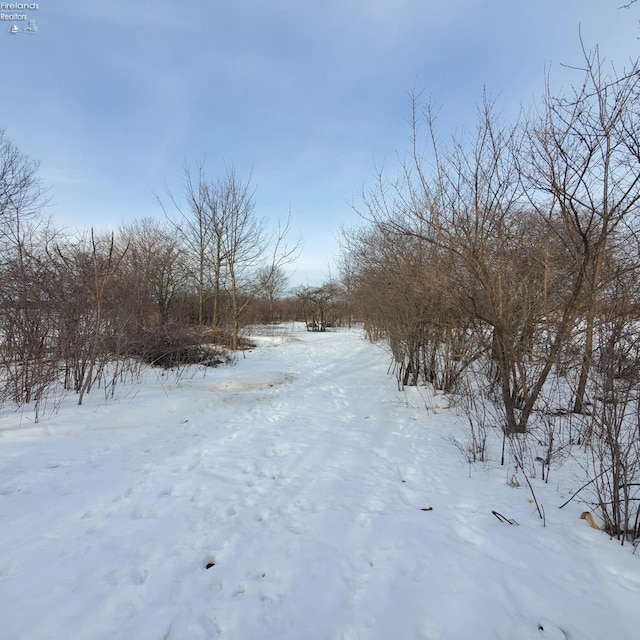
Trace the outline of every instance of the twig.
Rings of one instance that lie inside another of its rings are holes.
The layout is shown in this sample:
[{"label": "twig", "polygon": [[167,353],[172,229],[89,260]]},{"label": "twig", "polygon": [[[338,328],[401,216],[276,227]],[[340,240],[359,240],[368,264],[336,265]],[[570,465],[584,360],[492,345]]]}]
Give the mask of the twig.
[{"label": "twig", "polygon": [[512,525],[519,526],[517,521],[513,519],[506,518],[505,516],[494,510],[492,510],[492,514],[501,522],[506,523]]},{"label": "twig", "polygon": [[590,480],[573,493],[569,499],[559,507],[561,509],[574,499],[582,490],[594,482],[598,479],[603,475],[611,470],[611,466]]},{"label": "twig", "polygon": [[540,506],[538,502],[532,486],[528,478],[526,473],[523,473],[523,474],[531,492],[534,501],[539,515],[541,519],[545,519],[541,510]]}]

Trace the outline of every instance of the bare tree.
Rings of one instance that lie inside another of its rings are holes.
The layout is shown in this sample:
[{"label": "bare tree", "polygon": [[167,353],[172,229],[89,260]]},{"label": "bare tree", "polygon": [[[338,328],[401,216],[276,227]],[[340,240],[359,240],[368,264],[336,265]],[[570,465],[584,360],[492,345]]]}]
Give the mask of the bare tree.
[{"label": "bare tree", "polygon": [[[408,237],[432,246],[453,269],[452,290],[457,291],[461,317],[474,318],[478,325],[476,334],[492,357],[507,433],[523,432],[553,363],[553,354],[550,350],[543,358],[531,356],[530,349],[541,313],[541,283],[544,272],[544,256],[533,255],[531,245],[524,234],[527,218],[518,157],[522,133],[518,125],[505,126],[497,119],[492,101],[486,98],[478,110],[478,126],[468,137],[454,139],[447,148],[438,143],[432,111],[429,106],[420,114],[415,96],[412,100],[414,146],[410,158],[398,180],[390,184],[380,177],[376,192],[365,197],[366,214],[379,226],[398,238]],[[426,124],[432,151],[431,169],[420,152],[419,129],[422,123]]]},{"label": "bare tree", "polygon": [[602,272],[611,237],[621,225],[628,225],[636,213],[640,198],[640,115],[635,107],[640,89],[640,70],[637,62],[620,75],[606,65],[597,48],[591,54],[583,46],[582,83],[568,95],[557,97],[547,88],[542,115],[530,128],[530,155],[532,162],[529,178],[535,194],[547,193],[547,201],[538,201],[536,207],[553,225],[570,252],[573,263],[573,286],[575,303],[580,297],[585,321],[583,357],[574,402],[574,412],[583,413],[586,388],[593,356],[596,316],[602,285]]},{"label": "bare tree", "polygon": [[291,225],[290,215],[284,223],[279,220],[276,231],[269,234],[266,219],[256,216],[252,175],[245,181],[239,178],[233,165],[227,165],[225,175],[215,180],[209,179],[201,165],[195,172],[185,167],[185,191],[186,205],[181,205],[171,193],[170,199],[178,215],[173,217],[163,208],[192,261],[198,295],[198,323],[202,324],[205,318],[204,305],[206,294],[210,293],[212,300],[211,324],[216,328],[220,325],[223,311],[221,303],[227,301],[229,343],[232,349],[238,348],[241,316],[249,304],[266,287],[272,287],[282,280],[281,267],[295,260],[300,250],[300,240],[289,247],[286,241]]},{"label": "bare tree", "polygon": [[157,312],[161,325],[166,327],[177,295],[186,285],[187,277],[184,252],[179,243],[179,239],[160,223],[150,218],[145,218],[122,226],[119,234],[121,246],[128,247],[122,266],[122,277],[126,278],[129,287],[135,291],[137,302],[153,306]]},{"label": "bare tree", "polygon": [[254,297],[257,291],[255,274],[267,249],[266,220],[257,217],[255,213],[254,192],[250,176],[246,181],[241,180],[237,175],[233,166],[228,166],[226,175],[217,183],[217,195],[223,222],[221,244],[227,277],[226,288],[229,296],[231,321],[230,334],[230,345],[233,350],[237,349],[239,343],[240,317],[249,300]]},{"label": "bare tree", "polygon": [[46,191],[37,175],[38,164],[25,155],[6,137],[4,129],[0,129],[0,236],[1,248],[4,256],[11,247],[16,248],[21,240],[21,229],[25,221],[40,214],[46,203]]},{"label": "bare tree", "polygon": [[64,325],[63,340],[65,357],[68,363],[67,376],[72,375],[73,388],[79,393],[78,404],[82,404],[85,394],[90,391],[96,379],[96,372],[100,367],[100,358],[109,356],[109,346],[106,340],[108,333],[108,296],[114,277],[128,249],[128,245],[121,248],[116,247],[114,233],[107,237],[98,237],[92,229],[89,238],[73,244],[58,245],[55,252],[62,275],[62,285],[69,294],[69,305],[61,309],[60,316]]},{"label": "bare tree", "polygon": [[342,313],[343,301],[343,289],[338,283],[328,282],[320,286],[301,286],[296,288],[294,294],[299,304],[300,313],[306,325],[308,331],[315,331],[324,332],[327,328],[338,324]]},{"label": "bare tree", "polygon": [[[212,247],[217,257],[214,261],[214,270],[217,276],[214,280],[218,284],[221,261],[218,225],[217,204],[213,196],[211,187],[202,164],[194,170],[188,166],[184,166],[184,195],[185,203],[180,202],[174,194],[168,191],[168,197],[173,209],[171,212],[160,198],[156,198],[172,228],[184,246],[196,285],[198,303],[197,308],[197,320],[199,325],[204,324],[204,306],[211,262]],[[218,287],[214,291],[216,306],[217,302]],[[214,314],[214,324],[218,321]]]},{"label": "bare tree", "polygon": [[266,298],[268,305],[266,321],[270,323],[278,320],[275,313],[275,300],[284,294],[290,278],[282,267],[271,265],[261,266],[257,273],[256,279],[256,283],[262,295]]},{"label": "bare tree", "polygon": [[51,315],[52,280],[51,271],[40,249],[40,244],[47,232],[47,225],[43,223],[41,213],[46,203],[46,193],[37,174],[38,164],[25,155],[6,137],[4,129],[0,129],[0,326],[0,351],[6,382],[4,393],[17,403],[36,401],[36,405],[47,387],[55,379],[56,371],[51,353],[53,325]]},{"label": "bare tree", "polygon": [[36,419],[38,419],[39,407],[51,385],[56,383],[60,371],[57,355],[57,324],[59,294],[55,271],[43,248],[47,241],[47,230],[27,223],[22,227],[19,248],[6,256],[2,271],[2,285],[0,289],[0,337],[2,395],[19,405],[34,402]]}]

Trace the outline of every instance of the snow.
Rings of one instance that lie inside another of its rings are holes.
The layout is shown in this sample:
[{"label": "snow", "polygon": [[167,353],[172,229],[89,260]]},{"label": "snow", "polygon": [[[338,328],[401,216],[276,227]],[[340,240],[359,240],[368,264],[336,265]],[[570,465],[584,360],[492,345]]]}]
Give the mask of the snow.
[{"label": "snow", "polygon": [[[382,349],[363,340],[358,330],[311,333],[291,326],[279,334],[256,336],[258,346],[232,366],[150,378],[146,383],[121,388],[118,399],[107,401],[97,390],[78,408],[72,395],[37,425],[28,416],[5,409],[0,416],[0,636],[4,639],[329,639],[497,640],[633,638],[640,627],[640,557],[581,520],[578,500],[558,509],[576,486],[561,469],[547,486],[538,477],[530,481],[546,512],[546,527],[539,518],[526,482],[515,488],[508,481],[515,469],[500,466],[498,449],[487,464],[467,465],[449,435],[461,436],[462,422],[445,398],[423,388],[400,392],[388,371],[388,356]],[[499,522],[494,510],[519,524]]]}]

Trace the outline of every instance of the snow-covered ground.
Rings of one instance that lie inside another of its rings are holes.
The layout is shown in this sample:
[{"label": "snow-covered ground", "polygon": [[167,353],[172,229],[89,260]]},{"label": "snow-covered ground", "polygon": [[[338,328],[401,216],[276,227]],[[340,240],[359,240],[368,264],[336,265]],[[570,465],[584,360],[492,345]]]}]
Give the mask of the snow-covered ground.
[{"label": "snow-covered ground", "polygon": [[[546,509],[546,528],[539,519],[528,488],[508,485],[513,471],[494,462],[470,468],[448,437],[463,428],[442,397],[414,389],[398,392],[384,351],[348,330],[314,334],[290,327],[282,338],[262,336],[259,346],[234,366],[199,372],[176,383],[164,377],[121,391],[118,400],[106,402],[98,390],[79,408],[69,396],[58,411],[36,424],[5,409],[0,418],[0,639],[53,639],[192,640],[208,638],[259,640],[367,639],[480,640],[637,638],[640,633],[640,557],[579,520],[580,504],[557,509],[576,487],[558,473],[548,486],[534,478],[535,493]],[[499,522],[493,509],[518,522],[519,526]]]}]

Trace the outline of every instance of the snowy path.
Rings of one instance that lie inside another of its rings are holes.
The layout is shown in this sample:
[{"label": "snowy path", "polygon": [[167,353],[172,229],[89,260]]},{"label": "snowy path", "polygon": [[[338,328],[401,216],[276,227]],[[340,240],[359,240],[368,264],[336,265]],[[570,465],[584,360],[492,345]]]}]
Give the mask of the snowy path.
[{"label": "snowy path", "polygon": [[[0,419],[0,639],[55,639],[190,640],[203,639],[362,639],[477,640],[547,638],[591,640],[634,637],[640,625],[640,559],[586,526],[571,509],[555,509],[563,501],[553,486],[536,485],[547,507],[548,525],[543,529],[525,489],[508,487],[504,468],[475,469],[471,475],[447,436],[458,424],[448,410],[426,409],[419,393],[397,393],[384,351],[361,340],[356,332],[343,331],[323,334],[296,333],[293,340],[256,349],[236,366],[207,372],[165,390],[159,385],[145,386],[129,399],[77,408],[70,403],[41,425],[16,427],[17,415],[4,413]],[[519,528],[501,524],[491,514],[493,508],[519,521]]]}]

